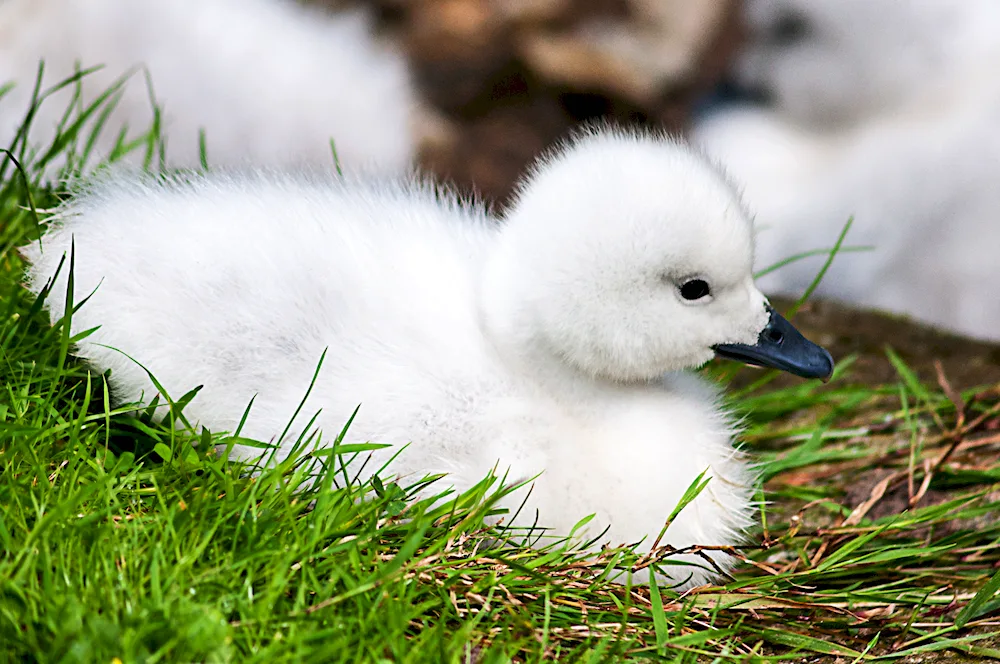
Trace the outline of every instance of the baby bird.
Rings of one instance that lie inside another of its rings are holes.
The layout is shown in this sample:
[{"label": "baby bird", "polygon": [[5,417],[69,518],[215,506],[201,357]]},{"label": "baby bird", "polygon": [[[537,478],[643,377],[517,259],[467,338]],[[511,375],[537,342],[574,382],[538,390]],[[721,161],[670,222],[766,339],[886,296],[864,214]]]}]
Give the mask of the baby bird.
[{"label": "baby bird", "polygon": [[[754,473],[733,445],[734,427],[711,384],[685,371],[719,355],[812,377],[829,377],[833,360],[771,309],[752,281],[753,233],[751,220],[729,181],[700,155],[671,138],[603,128],[582,133],[541,159],[522,181],[516,203],[498,220],[481,206],[417,182],[272,172],[219,173],[161,178],[121,174],[92,184],[65,205],[42,241],[27,248],[30,290],[40,293],[67,252],[74,251],[74,303],[89,298],[72,317],[72,332],[98,328],[78,345],[78,353],[100,371],[111,370],[111,387],[124,400],[147,403],[158,393],[139,361],[173,397],[204,384],[185,414],[213,431],[233,431],[253,397],[242,435],[272,441],[283,431],[307,389],[324,349],[326,358],[300,417],[277,445],[287,451],[313,412],[327,444],[361,404],[346,440],[396,445],[373,453],[369,473],[409,442],[388,471],[415,479],[441,471],[458,490],[476,484],[496,465],[512,481],[539,476],[517,523],[537,523],[565,536],[581,518],[596,514],[584,532],[615,544],[640,542],[648,549],[688,486],[705,470],[710,484],[670,527],[663,541],[676,547],[737,544],[751,522]],[[690,587],[715,578],[716,572],[690,554],[663,581]],[[63,316],[68,278],[63,268],[47,301],[53,321]],[[526,488],[504,503],[514,511],[525,497]],[[236,448],[235,457],[252,458],[260,449]],[[720,568],[731,566],[727,555],[710,554]]]},{"label": "baby bird", "polygon": [[[992,65],[1000,56],[1000,4],[992,0],[749,0],[744,7],[750,30],[749,45],[737,62],[736,79],[773,100],[769,106],[736,105],[721,109],[697,123],[691,137],[743,184],[746,201],[766,223],[758,237],[758,267],[762,268],[802,252],[830,247],[849,218],[855,219],[845,244],[871,248],[864,252],[839,254],[816,294],[850,303],[906,314],[937,326],[979,338],[1000,339],[1000,301],[995,294],[996,255],[1000,242],[1000,86]],[[826,256],[819,256],[779,269],[759,281],[766,292],[797,295],[808,287]]]},{"label": "baby bird", "polygon": [[[0,86],[15,84],[0,100],[0,147],[9,147],[29,108],[40,61],[44,60],[43,92],[84,68],[104,67],[81,78],[81,108],[95,100],[118,79],[131,73],[95,144],[95,157],[103,158],[112,153],[123,129],[132,140],[147,132],[154,122],[153,99],[161,107],[168,165],[194,168],[200,164],[199,133],[204,130],[207,159],[212,167],[250,162],[268,167],[304,163],[332,167],[331,138],[342,162],[399,171],[409,168],[416,145],[411,126],[415,98],[404,58],[387,44],[376,43],[367,16],[356,11],[330,15],[283,0],[0,0]],[[76,91],[72,84],[44,101],[36,113],[29,138],[34,149],[47,148]],[[85,124],[80,149],[92,130],[101,121],[99,112]],[[146,151],[140,148],[127,157],[140,164]],[[45,173],[56,174],[59,163]]]}]

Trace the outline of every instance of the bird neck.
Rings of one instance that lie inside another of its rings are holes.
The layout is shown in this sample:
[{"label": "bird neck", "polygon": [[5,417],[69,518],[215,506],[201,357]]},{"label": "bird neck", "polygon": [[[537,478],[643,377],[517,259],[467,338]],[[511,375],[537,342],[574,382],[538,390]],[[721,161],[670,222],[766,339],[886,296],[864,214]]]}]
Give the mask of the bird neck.
[{"label": "bird neck", "polygon": [[479,292],[479,321],[484,336],[502,364],[514,375],[526,378],[556,399],[571,399],[578,402],[609,389],[603,380],[587,374],[564,360],[542,332],[532,297],[538,287],[524,277],[522,266],[512,259],[516,254],[501,244],[483,267]]}]

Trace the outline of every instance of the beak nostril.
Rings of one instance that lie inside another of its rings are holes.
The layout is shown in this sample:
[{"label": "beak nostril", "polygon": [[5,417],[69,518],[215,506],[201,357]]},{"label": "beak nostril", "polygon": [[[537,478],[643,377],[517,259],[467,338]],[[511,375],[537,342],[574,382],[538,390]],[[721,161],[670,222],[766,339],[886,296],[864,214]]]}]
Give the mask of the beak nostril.
[{"label": "beak nostril", "polygon": [[755,345],[735,344],[723,344],[713,347],[717,355],[725,358],[734,359],[753,365],[780,369],[804,378],[818,378],[826,380],[832,375],[834,367],[833,359],[827,351],[803,337],[787,320],[767,305],[767,311],[771,319],[760,333]]}]

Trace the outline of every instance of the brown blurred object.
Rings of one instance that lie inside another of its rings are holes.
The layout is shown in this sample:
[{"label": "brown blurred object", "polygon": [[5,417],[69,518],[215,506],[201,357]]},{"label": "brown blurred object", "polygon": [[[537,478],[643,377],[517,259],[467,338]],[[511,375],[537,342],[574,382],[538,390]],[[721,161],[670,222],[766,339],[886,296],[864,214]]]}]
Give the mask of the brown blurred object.
[{"label": "brown blurred object", "polygon": [[411,61],[418,88],[428,105],[416,118],[422,140],[421,161],[426,168],[457,183],[463,190],[474,188],[488,199],[505,199],[517,176],[533,157],[579,122],[601,118],[660,126],[676,132],[684,129],[693,101],[716,85],[739,40],[735,17],[736,0],[312,0],[330,5],[365,5],[375,10],[388,35],[402,45]]}]

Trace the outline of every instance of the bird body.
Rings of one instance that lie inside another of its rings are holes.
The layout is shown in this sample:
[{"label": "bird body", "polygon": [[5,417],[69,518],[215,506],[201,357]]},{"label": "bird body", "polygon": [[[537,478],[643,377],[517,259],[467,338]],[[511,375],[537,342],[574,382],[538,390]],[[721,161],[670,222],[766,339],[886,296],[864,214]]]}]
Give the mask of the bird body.
[{"label": "bird body", "polygon": [[[204,130],[207,159],[213,167],[249,163],[267,166],[310,164],[333,167],[330,139],[335,141],[339,157],[346,163],[398,171],[407,169],[413,157],[415,143],[410,124],[415,100],[404,59],[388,45],[376,42],[367,15],[356,11],[330,15],[284,0],[0,0],[0,85],[15,84],[0,100],[0,148],[9,146],[28,111],[40,61],[44,61],[43,92],[83,69],[104,67],[82,77],[80,108],[90,103],[122,77],[129,76],[95,143],[97,157],[110,156],[123,129],[131,140],[144,135],[154,124],[154,103],[162,108],[161,121],[169,166],[197,168],[200,161],[200,132]],[[30,142],[37,150],[48,146],[77,89],[71,84],[42,103],[31,126]],[[141,148],[127,157],[139,164],[145,153]],[[95,117],[85,124],[84,138],[99,120]]]},{"label": "bird body", "polygon": [[[327,354],[299,419],[279,446],[286,450],[315,411],[323,443],[332,440],[360,404],[346,441],[391,443],[366,466],[369,475],[407,444],[388,470],[414,480],[441,471],[456,488],[469,488],[496,466],[511,482],[539,476],[518,523],[546,525],[563,536],[591,512],[590,535],[611,527],[604,541],[650,545],[689,485],[704,470],[712,477],[708,487],[671,527],[664,541],[677,546],[734,544],[751,522],[754,474],[733,446],[734,427],[711,384],[680,370],[702,364],[717,352],[756,348],[763,329],[776,319],[751,281],[752,227],[730,185],[696,154],[672,140],[607,131],[584,135],[538,163],[506,217],[496,220],[482,207],[420,183],[259,172],[165,178],[117,177],[94,183],[59,212],[52,230],[28,250],[30,289],[40,292],[64,255],[73,249],[74,301],[89,297],[72,318],[74,332],[101,326],[79,344],[79,354],[101,370],[111,369],[111,387],[123,400],[147,402],[157,393],[143,366],[176,398],[198,384],[205,387],[186,408],[188,418],[215,431],[234,431],[250,400],[254,400],[241,435],[276,441],[304,395],[325,349]],[[47,302],[54,320],[64,315],[65,269]],[[804,353],[821,364],[802,375],[828,375],[829,355],[810,344]],[[672,579],[695,583],[714,577],[709,570],[683,567]],[[507,500],[513,510],[526,495],[523,490]],[[240,447],[235,454],[250,458],[260,450]],[[690,285],[698,279],[710,287],[701,294]],[[726,567],[726,555],[711,556]]]}]

